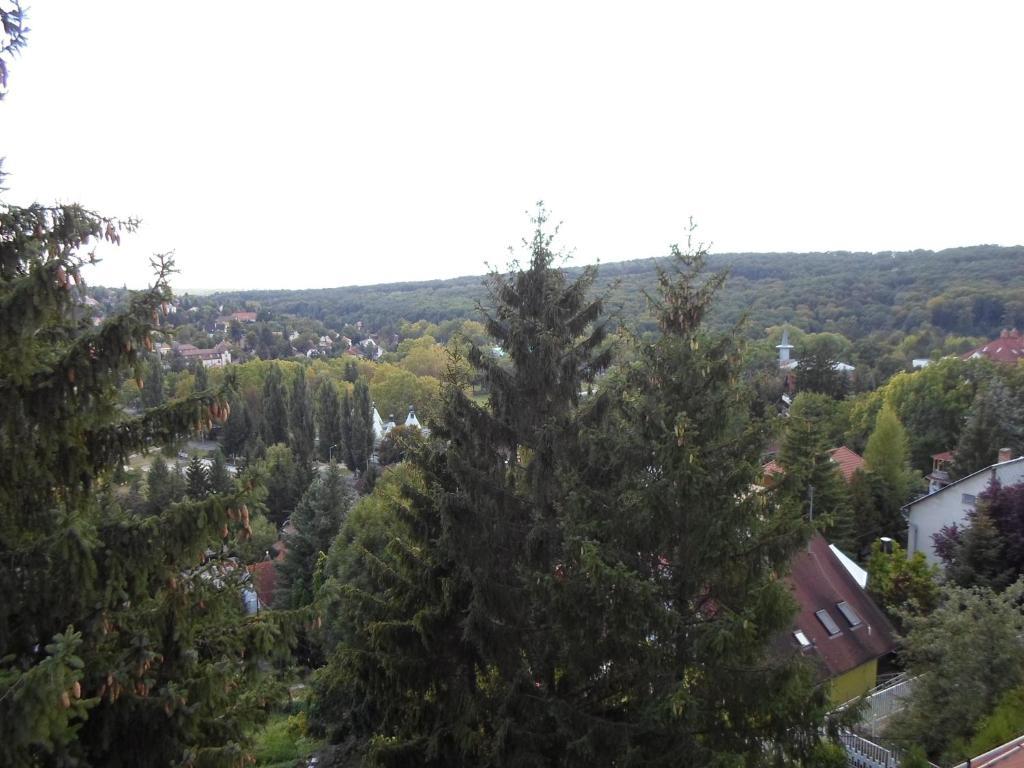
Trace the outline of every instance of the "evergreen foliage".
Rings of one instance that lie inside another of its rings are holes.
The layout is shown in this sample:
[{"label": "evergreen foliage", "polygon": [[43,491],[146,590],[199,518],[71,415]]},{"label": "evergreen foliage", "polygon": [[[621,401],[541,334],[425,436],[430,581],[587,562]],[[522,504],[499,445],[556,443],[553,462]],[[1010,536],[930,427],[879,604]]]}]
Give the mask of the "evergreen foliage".
[{"label": "evergreen foliage", "polygon": [[273,364],[264,379],[262,400],[263,406],[263,421],[261,431],[261,435],[265,444],[269,446],[279,443],[287,444],[289,439],[288,426],[288,411],[286,399],[286,390],[280,366]]},{"label": "evergreen foliage", "polygon": [[309,481],[307,471],[295,461],[294,455],[288,445],[278,444],[268,447],[263,465],[265,484],[267,492],[266,503],[268,519],[279,527],[289,518]]},{"label": "evergreen foliage", "polygon": [[338,738],[352,736],[368,746],[371,763],[382,765],[582,765],[775,764],[807,756],[818,742],[825,695],[812,692],[810,669],[768,653],[768,642],[791,620],[793,604],[777,575],[807,532],[796,510],[751,492],[764,433],[747,422],[747,400],[735,382],[739,356],[734,337],[707,339],[700,326],[722,277],[702,278],[703,254],[691,258],[674,250],[671,270],[662,271],[655,307],[664,335],[654,346],[637,343],[636,362],[581,403],[579,394],[609,362],[599,302],[587,298],[594,271],[572,282],[556,267],[541,213],[526,269],[492,277],[488,331],[508,354],[510,366],[473,347],[468,358],[490,390],[486,407],[470,401],[457,378],[446,386],[443,412],[429,441],[410,457],[421,483],[408,482],[397,495],[386,477],[369,501],[357,506],[330,556],[325,593],[337,615],[328,617],[329,634],[340,641],[318,684],[317,717]]},{"label": "evergreen foliage", "polygon": [[207,497],[211,490],[209,472],[206,466],[197,455],[193,455],[185,471],[186,496],[193,501],[198,501]]},{"label": "evergreen foliage", "polygon": [[252,418],[247,404],[244,398],[238,398],[231,401],[230,415],[225,423],[221,433],[221,439],[224,450],[229,456],[240,456],[245,454],[251,440],[255,435]]},{"label": "evergreen foliage", "polygon": [[158,354],[152,354],[146,366],[143,381],[144,385],[140,394],[143,407],[150,408],[162,405],[166,398],[162,363]]},{"label": "evergreen foliage", "polygon": [[[152,288],[130,296],[123,309],[95,327],[81,309],[84,289],[81,271],[99,241],[116,243],[135,223],[104,217],[73,204],[16,206],[0,199],[0,502],[0,763],[5,766],[233,766],[245,761],[247,736],[272,690],[260,670],[271,653],[288,646],[288,616],[244,618],[235,564],[205,552],[237,522],[248,531],[245,496],[235,494],[155,508],[145,517],[121,509],[111,482],[132,453],[167,444],[225,419],[227,389],[193,395],[128,416],[118,405],[118,385],[132,374],[142,390],[147,356],[170,300],[170,259],[157,257]],[[19,4],[6,2],[0,8],[0,90],[6,82],[6,56],[24,43]]]},{"label": "evergreen foliage", "polygon": [[786,424],[778,460],[785,473],[778,487],[783,494],[801,504],[804,514],[833,534],[838,531],[840,536],[831,535],[836,544],[849,551],[857,544],[854,540],[856,528],[849,502],[849,490],[837,465],[831,458],[830,451],[834,446],[827,426],[832,407],[828,396],[820,393],[802,392],[793,401]]},{"label": "evergreen foliage", "polygon": [[234,481],[228,469],[224,455],[219,449],[214,453],[208,473],[208,483],[210,493],[228,494],[233,492],[235,487]]},{"label": "evergreen foliage", "polygon": [[350,405],[351,409],[347,420],[343,418],[342,425],[346,440],[346,465],[353,471],[361,473],[365,472],[373,452],[374,436],[372,411],[373,407],[368,385],[362,379],[355,383]]},{"label": "evergreen foliage", "polygon": [[317,403],[316,414],[317,430],[319,438],[319,456],[322,461],[330,461],[335,455],[342,459],[344,452],[344,443],[341,430],[341,404],[336,386],[329,379],[323,379],[317,391]]},{"label": "evergreen foliage", "polygon": [[340,432],[342,440],[341,447],[345,465],[351,471],[355,471],[356,467],[352,450],[353,436],[352,399],[346,389],[341,399],[340,426]]},{"label": "evergreen foliage", "polygon": [[278,591],[279,600],[290,607],[299,607],[311,604],[314,598],[313,575],[319,555],[327,552],[335,539],[353,501],[353,493],[337,464],[332,462],[323,475],[315,477],[296,507],[291,519],[296,531],[286,539],[288,547],[286,558],[279,568],[280,577]]},{"label": "evergreen foliage", "polygon": [[[140,376],[169,295],[170,260],[157,260],[154,287],[133,297],[123,312],[94,327],[78,312],[84,251],[101,239],[115,242],[132,223],[103,218],[74,205],[18,207],[0,202],[0,454],[5,458],[0,488],[0,757],[3,766],[60,765],[149,766],[172,762],[226,765],[243,758],[247,728],[256,719],[265,684],[255,671],[282,631],[271,619],[244,620],[233,577],[222,561],[203,556],[243,503],[236,495],[150,508],[151,517],[136,517],[109,503],[111,474],[131,453],[178,439],[225,416],[225,392],[198,394],[127,417],[117,405],[117,386],[125,374]],[[151,503],[167,491],[152,487]]]},{"label": "evergreen foliage", "polygon": [[313,457],[315,436],[315,427],[313,417],[312,404],[308,393],[305,370],[300,367],[293,382],[289,404],[289,419],[290,445],[299,463],[305,465],[309,463]]}]

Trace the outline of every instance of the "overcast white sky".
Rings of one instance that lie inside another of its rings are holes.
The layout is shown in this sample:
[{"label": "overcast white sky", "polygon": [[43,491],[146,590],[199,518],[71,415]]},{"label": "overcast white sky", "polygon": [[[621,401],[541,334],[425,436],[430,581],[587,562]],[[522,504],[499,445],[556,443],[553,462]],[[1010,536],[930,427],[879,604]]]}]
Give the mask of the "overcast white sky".
[{"label": "overcast white sky", "polygon": [[1024,62],[1019,55],[1024,5],[1008,2],[712,2],[639,3],[267,2],[214,0],[197,4],[101,0],[33,0],[29,46],[12,64],[10,95],[0,106],[0,155],[6,156],[8,201],[77,201],[109,214],[142,217],[143,231],[105,254],[93,283],[144,285],[150,252],[176,250],[179,288],[320,287],[483,273],[485,262],[504,265],[507,247],[529,232],[526,210],[541,198],[564,224],[562,244],[575,248],[577,264],[661,255],[693,216],[716,251],[881,250],[1024,242]]}]

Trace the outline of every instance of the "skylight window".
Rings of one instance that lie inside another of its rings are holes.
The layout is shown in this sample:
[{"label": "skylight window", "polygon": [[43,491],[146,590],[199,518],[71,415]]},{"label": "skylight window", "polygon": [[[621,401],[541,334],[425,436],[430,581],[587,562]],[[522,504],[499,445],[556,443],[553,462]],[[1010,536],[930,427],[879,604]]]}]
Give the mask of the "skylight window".
[{"label": "skylight window", "polygon": [[838,602],[836,607],[845,618],[851,627],[856,627],[862,624],[862,620],[851,605],[849,605],[846,601]]},{"label": "skylight window", "polygon": [[826,609],[823,609],[816,612],[815,615],[825,628],[831,637],[839,634],[841,630]]},{"label": "skylight window", "polygon": [[795,638],[803,649],[809,648],[811,644],[807,637],[801,630],[798,630],[793,633]]}]

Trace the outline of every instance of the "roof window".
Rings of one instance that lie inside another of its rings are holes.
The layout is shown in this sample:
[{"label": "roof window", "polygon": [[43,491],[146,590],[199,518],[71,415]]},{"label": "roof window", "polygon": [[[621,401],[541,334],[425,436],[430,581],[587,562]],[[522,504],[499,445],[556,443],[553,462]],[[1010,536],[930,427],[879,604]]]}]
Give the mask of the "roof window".
[{"label": "roof window", "polygon": [[798,630],[793,633],[795,638],[803,649],[809,648],[811,644],[807,637],[801,630]]},{"label": "roof window", "polygon": [[862,620],[851,605],[845,601],[840,601],[836,606],[839,611],[844,617],[851,627],[856,627],[862,624]]},{"label": "roof window", "polygon": [[823,609],[816,611],[815,615],[825,628],[830,636],[834,636],[840,634],[840,629],[827,610]]}]

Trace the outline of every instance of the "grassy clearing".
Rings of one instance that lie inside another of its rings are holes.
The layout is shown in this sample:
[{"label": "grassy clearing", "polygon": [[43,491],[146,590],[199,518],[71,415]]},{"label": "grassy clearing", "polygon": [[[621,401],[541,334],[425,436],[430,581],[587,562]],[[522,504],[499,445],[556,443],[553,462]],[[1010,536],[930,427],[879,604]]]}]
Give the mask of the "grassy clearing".
[{"label": "grassy clearing", "polygon": [[292,768],[296,766],[304,766],[307,758],[323,744],[318,740],[314,739],[305,734],[305,720],[303,714],[290,716],[283,714],[273,714],[263,728],[255,735],[254,752],[257,766],[265,768]]}]

